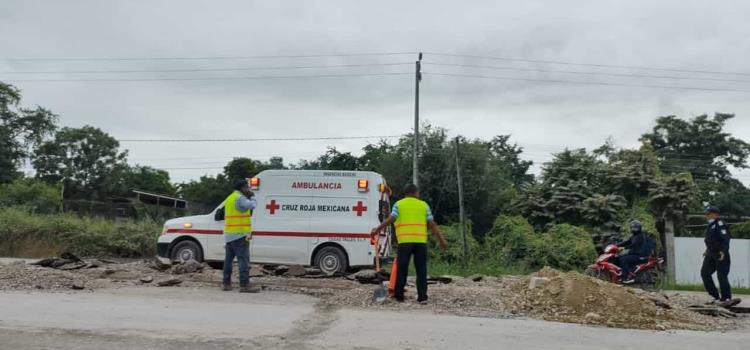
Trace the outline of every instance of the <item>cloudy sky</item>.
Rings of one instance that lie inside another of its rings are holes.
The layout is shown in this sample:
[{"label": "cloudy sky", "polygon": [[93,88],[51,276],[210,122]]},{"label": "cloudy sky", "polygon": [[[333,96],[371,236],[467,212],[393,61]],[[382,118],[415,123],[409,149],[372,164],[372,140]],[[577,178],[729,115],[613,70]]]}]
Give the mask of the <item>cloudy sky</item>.
[{"label": "cloudy sky", "polygon": [[[415,52],[424,51],[421,97],[421,118],[468,137],[486,138],[506,133],[527,150],[525,157],[540,164],[563,147],[596,147],[611,136],[619,147],[636,147],[638,136],[652,128],[655,116],[673,114],[684,118],[717,111],[737,114],[728,127],[734,135],[750,140],[750,61],[748,1],[665,1],[377,1],[55,1],[3,0],[0,4],[0,78],[22,89],[25,105],[41,105],[59,114],[62,126],[94,125],[121,139],[292,138],[391,135],[408,133],[413,124]],[[332,140],[324,141],[217,143],[121,143],[130,153],[129,161],[169,169],[175,182],[215,173],[234,155],[263,159],[279,154],[289,163],[319,155],[328,146],[357,153],[368,140]],[[750,171],[737,174],[748,184]],[[671,69],[656,70],[621,66]]]}]

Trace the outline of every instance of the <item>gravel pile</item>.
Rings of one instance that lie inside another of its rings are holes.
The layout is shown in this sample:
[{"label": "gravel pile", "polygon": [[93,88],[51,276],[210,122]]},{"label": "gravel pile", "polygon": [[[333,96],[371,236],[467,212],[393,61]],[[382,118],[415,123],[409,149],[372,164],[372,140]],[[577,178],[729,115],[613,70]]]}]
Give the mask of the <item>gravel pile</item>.
[{"label": "gravel pile", "polygon": [[672,300],[665,294],[645,291],[606,282],[574,272],[565,273],[545,268],[537,273],[514,282],[508,288],[515,293],[508,293],[507,304],[515,309],[516,313],[538,317],[546,320],[599,325],[620,328],[663,330],[670,329],[703,330],[713,330],[731,325],[730,321],[705,316],[685,309],[684,301],[678,299]]}]

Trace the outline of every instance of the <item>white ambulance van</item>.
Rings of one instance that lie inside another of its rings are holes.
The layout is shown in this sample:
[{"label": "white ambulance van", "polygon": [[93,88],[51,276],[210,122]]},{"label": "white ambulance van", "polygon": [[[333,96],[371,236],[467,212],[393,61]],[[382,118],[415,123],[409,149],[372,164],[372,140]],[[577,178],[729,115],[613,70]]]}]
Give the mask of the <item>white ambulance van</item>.
[{"label": "white ambulance van", "polygon": [[[253,231],[250,249],[251,263],[272,264],[290,264],[319,267],[326,275],[344,271],[351,267],[372,266],[376,258],[387,256],[391,236],[389,232],[382,233],[377,239],[377,243],[370,240],[370,230],[387,217],[390,209],[388,187],[385,180],[380,174],[364,171],[298,170],[267,170],[248,180],[257,201],[257,207],[252,214]],[[224,221],[215,221],[215,214],[222,204],[209,214],[171,219],[166,222],[157,244],[159,255],[176,261],[192,259],[209,262],[223,262],[225,256],[223,230]]]}]

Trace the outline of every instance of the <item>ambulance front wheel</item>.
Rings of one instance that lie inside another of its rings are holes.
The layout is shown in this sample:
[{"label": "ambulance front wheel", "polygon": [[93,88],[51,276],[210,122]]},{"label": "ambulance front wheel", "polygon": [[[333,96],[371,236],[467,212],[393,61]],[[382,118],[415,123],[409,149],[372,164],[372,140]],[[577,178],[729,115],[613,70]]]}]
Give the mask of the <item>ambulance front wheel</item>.
[{"label": "ambulance front wheel", "polygon": [[201,248],[198,243],[190,240],[185,240],[178,243],[172,248],[170,257],[172,261],[177,261],[184,262],[192,259],[202,263],[203,257]]},{"label": "ambulance front wheel", "polygon": [[319,268],[323,273],[330,276],[339,273],[343,273],[346,271],[348,264],[346,256],[342,249],[332,246],[322,248],[316,255],[315,260],[315,266]]}]

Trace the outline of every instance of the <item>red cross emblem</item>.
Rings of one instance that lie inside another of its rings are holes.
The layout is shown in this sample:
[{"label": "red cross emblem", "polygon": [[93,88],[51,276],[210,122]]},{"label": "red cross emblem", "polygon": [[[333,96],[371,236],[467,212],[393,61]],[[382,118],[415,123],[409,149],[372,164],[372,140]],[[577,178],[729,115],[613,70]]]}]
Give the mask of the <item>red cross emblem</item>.
[{"label": "red cross emblem", "polygon": [[363,212],[367,211],[367,207],[363,205],[363,203],[362,201],[358,201],[356,206],[355,206],[351,209],[357,213],[357,216],[362,216]]},{"label": "red cross emblem", "polygon": [[269,210],[271,215],[275,214],[275,211],[279,209],[280,209],[280,205],[275,202],[277,201],[273,200],[268,204],[266,205],[266,209],[268,209]]}]

